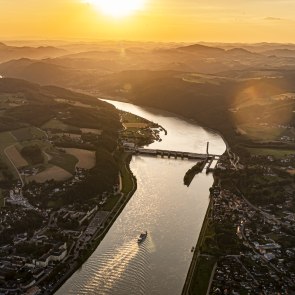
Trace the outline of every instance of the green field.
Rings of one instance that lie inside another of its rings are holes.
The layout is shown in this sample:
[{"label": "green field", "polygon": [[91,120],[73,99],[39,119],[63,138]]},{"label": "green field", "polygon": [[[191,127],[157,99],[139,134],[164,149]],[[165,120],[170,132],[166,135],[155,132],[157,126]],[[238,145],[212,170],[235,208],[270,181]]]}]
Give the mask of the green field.
[{"label": "green field", "polygon": [[196,267],[197,271],[195,272],[193,277],[192,279],[191,288],[189,294],[202,295],[206,295],[209,282],[213,268],[217,260],[216,257],[206,257],[200,256],[197,263]]},{"label": "green field", "polygon": [[120,113],[122,120],[123,123],[150,123],[149,121],[143,118],[128,112],[122,111]]},{"label": "green field", "polygon": [[0,208],[3,207],[4,207],[4,199],[1,188],[0,191]]},{"label": "green field", "polygon": [[127,166],[126,162],[128,162],[128,157],[130,157],[131,156],[125,153],[124,153],[119,155],[118,162],[122,180],[122,193],[127,194],[133,189],[133,178],[130,172],[126,166]]},{"label": "green field", "polygon": [[[38,145],[42,151],[48,154],[49,156],[50,152],[50,151],[54,151],[54,147],[47,141],[41,140],[30,140],[32,141],[27,141],[19,143],[17,146],[18,150],[21,151],[24,147],[32,145]],[[44,163],[47,164],[48,162],[48,160],[46,156],[44,154]]]},{"label": "green field", "polygon": [[52,158],[50,159],[44,155],[44,163],[45,165],[50,164],[55,165],[71,173],[72,175],[75,171],[75,167],[78,162],[78,159],[72,155],[60,151],[54,148],[49,142],[42,140],[30,140],[32,141],[23,142],[17,146],[20,151],[23,147],[30,145],[38,145],[42,151]]},{"label": "green field", "polygon": [[108,198],[107,202],[103,205],[102,210],[107,211],[111,211],[117,204],[120,198],[120,195],[114,195],[116,196],[112,196]]},{"label": "green field", "polygon": [[256,124],[255,125],[247,124],[245,125],[240,125],[239,128],[245,132],[245,136],[246,136],[254,140],[265,141],[271,141],[279,139],[285,132],[285,130],[280,128],[274,127],[270,127],[260,126]]},{"label": "green field", "polygon": [[12,135],[11,136],[10,132],[3,132],[1,133],[0,134],[0,152],[3,152],[5,148],[15,143],[16,143],[16,141]]},{"label": "green field", "polygon": [[18,129],[11,131],[12,136],[18,141],[20,142],[34,140],[38,140],[46,139],[46,133],[40,129],[35,127],[28,127],[24,128]]},{"label": "green field", "polygon": [[294,150],[277,149],[261,148],[247,148],[247,149],[252,155],[256,155],[267,156],[269,155],[274,157],[278,159],[284,158],[284,157],[295,153]]},{"label": "green field", "polygon": [[54,149],[52,145],[47,141],[35,139],[36,140],[33,140],[22,142],[17,145],[18,148],[20,149],[26,146],[33,145],[37,145],[42,149],[48,151],[46,150]]},{"label": "green field", "polygon": [[33,137],[31,131],[30,133],[30,128],[24,128],[20,129],[11,131],[11,133],[17,140],[18,141],[25,141],[33,139],[31,138]]},{"label": "green field", "polygon": [[81,130],[77,127],[65,124],[61,121],[57,119],[51,119],[42,126],[42,129],[52,129],[66,131],[78,131]]},{"label": "green field", "polygon": [[24,128],[12,131],[13,132],[4,132],[0,133],[0,157],[2,161],[6,164],[11,172],[15,178],[19,177],[16,170],[10,161],[5,154],[5,149],[10,146],[15,144],[19,151],[22,147],[33,144],[38,144],[42,149],[49,148],[48,144],[43,140],[33,140],[33,138],[46,138],[43,132],[34,127],[27,128]]},{"label": "green field", "polygon": [[30,127],[30,130],[33,137],[33,139],[38,139],[42,140],[47,139],[47,136],[46,132],[38,128],[34,127]]},{"label": "green field", "polygon": [[10,132],[3,132],[1,133],[0,134],[0,157],[3,162],[9,167],[9,169],[16,179],[17,177],[18,179],[18,175],[14,167],[10,161],[6,156],[4,151],[5,151],[6,148],[16,143],[16,141],[14,137],[12,136]]},{"label": "green field", "polygon": [[78,163],[78,159],[72,155],[66,153],[58,152],[49,152],[48,154],[52,156],[52,158],[49,162],[50,164],[55,165],[71,173],[72,174],[74,174],[76,165]]}]

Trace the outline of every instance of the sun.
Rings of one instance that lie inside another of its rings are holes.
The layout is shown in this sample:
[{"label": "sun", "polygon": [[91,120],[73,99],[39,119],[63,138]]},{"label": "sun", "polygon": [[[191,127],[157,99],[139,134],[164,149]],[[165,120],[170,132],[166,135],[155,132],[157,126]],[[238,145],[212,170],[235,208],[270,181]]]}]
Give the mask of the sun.
[{"label": "sun", "polygon": [[93,5],[103,12],[104,14],[115,17],[122,17],[127,16],[143,8],[145,0],[85,0],[84,2],[88,3]]}]

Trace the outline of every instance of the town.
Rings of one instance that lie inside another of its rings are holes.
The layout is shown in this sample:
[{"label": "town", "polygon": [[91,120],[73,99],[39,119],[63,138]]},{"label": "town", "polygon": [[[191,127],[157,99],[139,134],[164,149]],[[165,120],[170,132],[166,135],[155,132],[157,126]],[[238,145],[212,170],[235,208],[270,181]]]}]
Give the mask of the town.
[{"label": "town", "polygon": [[[295,289],[295,241],[294,237],[295,229],[294,184],[293,172],[295,165],[295,154],[273,149],[256,151],[244,156],[248,160],[243,164],[233,165],[232,154],[226,153],[220,159],[215,172],[215,184],[211,189],[211,200],[206,219],[203,226],[204,228],[194,254],[197,258],[194,275],[191,282],[191,288],[206,291],[210,294],[291,294]],[[251,176],[251,187],[257,189],[253,195],[251,189],[247,189],[245,182]],[[278,182],[282,173],[284,174],[284,180],[280,186],[274,187]],[[202,282],[200,278],[205,276],[206,280]],[[272,193],[266,193],[268,189]],[[263,196],[263,189],[266,191]]]}]

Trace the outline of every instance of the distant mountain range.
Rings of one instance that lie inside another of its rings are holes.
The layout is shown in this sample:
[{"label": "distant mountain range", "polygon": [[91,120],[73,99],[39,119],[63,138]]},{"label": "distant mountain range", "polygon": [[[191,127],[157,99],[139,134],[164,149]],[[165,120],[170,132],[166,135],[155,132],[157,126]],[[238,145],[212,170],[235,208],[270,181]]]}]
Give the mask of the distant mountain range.
[{"label": "distant mountain range", "polygon": [[[76,83],[76,79],[81,78],[82,74],[80,70],[47,62],[46,60],[35,60],[24,58],[16,60],[13,60],[0,64],[0,73],[5,77],[11,77],[15,78],[24,79],[44,85],[54,85],[65,86],[69,85],[69,81],[73,80],[73,84]],[[88,76],[85,72],[83,76]]]},{"label": "distant mountain range", "polygon": [[27,58],[38,59],[50,57],[56,57],[67,54],[68,53],[66,50],[58,48],[51,46],[31,47],[25,46],[23,47],[9,46],[3,43],[0,43],[0,62],[5,62],[14,59]]},{"label": "distant mountain range", "polygon": [[[112,49],[108,50],[104,49],[92,51],[83,51],[84,47],[81,45],[81,52],[74,53],[53,47],[40,47],[36,48],[28,47],[11,47],[1,43],[0,50],[9,51],[8,48],[14,48],[10,54],[10,59],[0,54],[0,75],[7,77],[12,77],[24,79],[44,85],[52,84],[60,86],[89,90],[97,88],[97,80],[102,76],[123,71],[133,71],[151,69],[155,71],[169,71],[192,72],[208,74],[215,74],[232,71],[241,70],[256,69],[262,70],[266,68],[271,64],[274,69],[295,67],[295,58],[282,56],[287,55],[286,50],[279,52],[274,56],[274,52],[260,53],[252,52],[243,48],[234,48],[226,49],[198,44],[167,48],[156,48],[152,50],[146,50],[134,47],[121,50]],[[34,58],[27,58],[28,55],[34,56]],[[291,55],[291,49],[288,54]],[[10,60],[3,62],[6,59]]]}]

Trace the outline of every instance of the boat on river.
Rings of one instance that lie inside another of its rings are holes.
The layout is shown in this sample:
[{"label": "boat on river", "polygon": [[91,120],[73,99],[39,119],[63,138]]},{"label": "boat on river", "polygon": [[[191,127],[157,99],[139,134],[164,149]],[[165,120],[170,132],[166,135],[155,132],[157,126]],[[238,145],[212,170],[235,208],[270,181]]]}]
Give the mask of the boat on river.
[{"label": "boat on river", "polygon": [[147,230],[145,233],[141,233],[137,241],[139,243],[141,243],[146,239],[147,235]]}]

